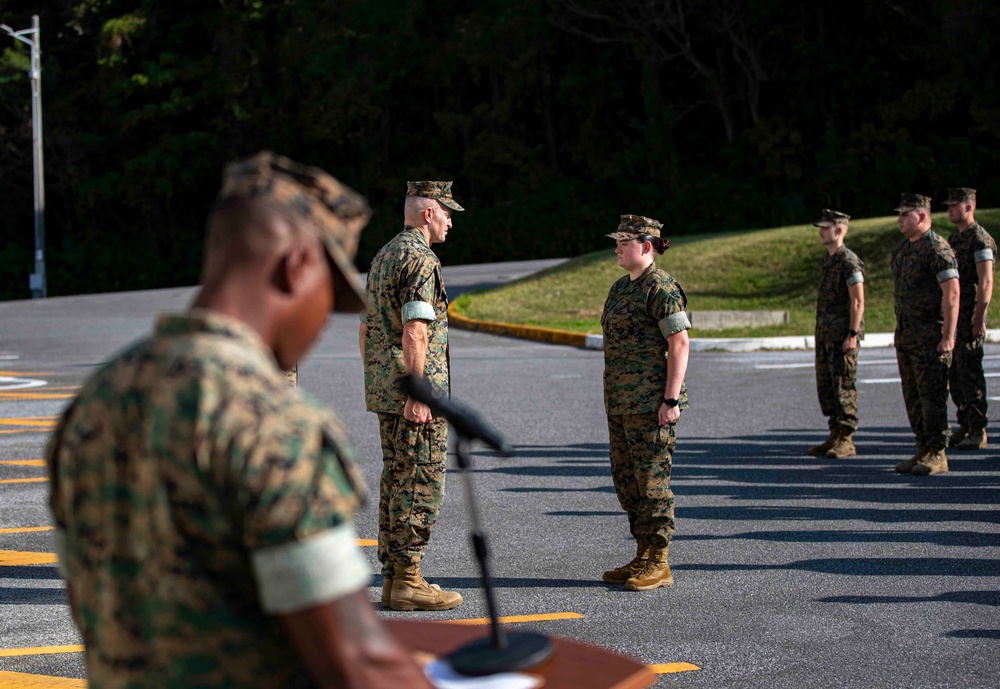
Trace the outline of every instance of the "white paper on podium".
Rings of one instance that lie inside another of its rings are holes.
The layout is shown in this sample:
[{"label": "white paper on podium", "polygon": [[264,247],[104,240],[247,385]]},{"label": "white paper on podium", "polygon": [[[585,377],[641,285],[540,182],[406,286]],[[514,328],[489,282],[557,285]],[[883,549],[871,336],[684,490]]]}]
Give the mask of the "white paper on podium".
[{"label": "white paper on podium", "polygon": [[519,673],[504,673],[479,677],[470,677],[456,673],[448,663],[439,659],[424,666],[425,673],[433,685],[438,689],[536,689],[542,686],[544,682],[541,678]]}]

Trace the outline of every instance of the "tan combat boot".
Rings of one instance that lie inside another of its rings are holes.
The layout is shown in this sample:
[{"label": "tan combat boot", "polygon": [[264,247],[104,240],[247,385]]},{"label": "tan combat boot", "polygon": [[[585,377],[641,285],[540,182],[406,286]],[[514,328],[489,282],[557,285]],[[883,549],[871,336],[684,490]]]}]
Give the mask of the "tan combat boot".
[{"label": "tan combat boot", "polygon": [[389,605],[391,597],[391,590],[393,582],[393,576],[383,575],[383,579],[384,579],[381,596],[381,605],[383,609],[389,609]]},{"label": "tan combat boot", "polygon": [[895,465],[895,471],[899,473],[911,473],[913,469],[921,458],[930,452],[930,449],[926,446],[921,446],[917,453],[909,459]]},{"label": "tan combat boot", "polygon": [[970,427],[961,425],[958,430],[953,432],[949,440],[949,447],[956,447],[964,440],[968,437],[970,431]]},{"label": "tan combat boot", "polygon": [[852,439],[853,432],[850,428],[841,426],[838,430],[837,436],[833,445],[826,453],[826,457],[841,459],[857,455],[855,446]]},{"label": "tan combat boot", "polygon": [[625,590],[638,591],[649,590],[673,585],[674,581],[668,562],[669,545],[663,548],[651,547],[647,558],[639,569],[625,583]]},{"label": "tan combat boot", "polygon": [[982,449],[987,446],[987,435],[985,429],[970,429],[966,437],[959,442],[956,446],[958,450],[969,450]]},{"label": "tan combat boot", "polygon": [[919,459],[917,463],[910,472],[914,475],[921,476],[928,476],[948,472],[948,464],[944,449],[929,452]]},{"label": "tan combat boot", "polygon": [[807,450],[807,454],[811,456],[824,456],[833,446],[837,438],[838,429],[831,429],[828,438],[822,443],[812,447]]},{"label": "tan combat boot", "polygon": [[634,574],[640,569],[648,554],[650,548],[649,544],[641,540],[637,540],[637,551],[635,557],[629,562],[621,566],[611,570],[605,571],[602,576],[602,580],[606,583],[613,584],[625,584],[628,580]]},{"label": "tan combat boot", "polygon": [[458,606],[464,601],[458,592],[444,591],[438,586],[429,584],[421,575],[418,563],[402,565],[395,565],[392,587],[390,592],[389,609],[397,611],[405,611],[422,610],[429,611],[448,610]]}]

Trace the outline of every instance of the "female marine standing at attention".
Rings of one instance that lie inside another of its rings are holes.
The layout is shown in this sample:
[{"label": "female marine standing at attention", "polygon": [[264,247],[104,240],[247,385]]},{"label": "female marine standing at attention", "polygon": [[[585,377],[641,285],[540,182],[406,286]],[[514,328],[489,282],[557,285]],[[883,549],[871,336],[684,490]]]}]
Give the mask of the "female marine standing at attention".
[{"label": "female marine standing at attention", "polygon": [[623,215],[617,232],[606,235],[617,241],[618,264],[629,273],[612,285],[601,316],[605,356],[604,397],[608,419],[611,472],[619,502],[628,515],[630,530],[637,543],[636,555],[629,563],[603,573],[605,583],[624,584],[627,590],[649,590],[674,584],[667,557],[674,530],[674,501],[670,486],[672,455],[676,444],[675,425],[687,403],[685,379],[688,358],[690,322],[686,312],[686,295],[673,277],[656,266],[654,257],[669,248],[669,240],[660,239],[661,222],[641,216]]}]

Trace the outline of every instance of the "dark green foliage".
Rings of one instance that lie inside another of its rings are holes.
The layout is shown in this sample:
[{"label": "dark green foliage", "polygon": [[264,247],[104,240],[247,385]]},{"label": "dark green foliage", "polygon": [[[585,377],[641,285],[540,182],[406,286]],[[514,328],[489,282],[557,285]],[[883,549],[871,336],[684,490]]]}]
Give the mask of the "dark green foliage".
[{"label": "dark green foliage", "polygon": [[[904,189],[943,198],[947,186],[977,186],[983,206],[1000,204],[1000,103],[996,65],[1000,63],[1000,5],[978,0],[867,1],[711,0],[658,4],[640,0],[485,0],[475,3],[416,0],[222,0],[218,2],[137,0],[0,0],[0,21],[22,29],[38,11],[42,22],[49,285],[51,295],[196,283],[204,221],[224,162],[265,147],[325,168],[367,195],[377,212],[363,239],[357,264],[364,270],[377,248],[401,228],[401,200],[407,179],[454,178],[456,198],[467,208],[440,253],[445,264],[572,255],[600,248],[622,212],[661,218],[670,235],[810,222],[821,206],[840,208],[855,217],[889,214]],[[25,46],[0,35],[0,245],[0,298],[26,298],[32,248],[31,129]]]}]

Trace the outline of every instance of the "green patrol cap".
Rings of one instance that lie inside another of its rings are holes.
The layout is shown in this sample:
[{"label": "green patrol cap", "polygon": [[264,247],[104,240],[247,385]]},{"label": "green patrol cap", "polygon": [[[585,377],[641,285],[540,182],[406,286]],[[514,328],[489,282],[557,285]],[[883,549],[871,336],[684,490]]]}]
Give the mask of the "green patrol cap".
[{"label": "green patrol cap", "polygon": [[816,227],[825,228],[840,224],[846,226],[850,218],[847,214],[835,210],[827,209],[822,209],[821,214],[821,218],[812,224]]},{"label": "green patrol cap", "polygon": [[929,210],[931,206],[931,197],[921,195],[907,192],[902,194],[900,205],[894,210],[898,213],[902,213],[916,210],[925,209]]},{"label": "green patrol cap", "polygon": [[416,196],[434,199],[451,209],[458,211],[466,210],[454,200],[452,193],[452,181],[408,181],[406,196]]},{"label": "green patrol cap", "polygon": [[655,237],[660,237],[660,231],[664,224],[656,220],[642,216],[629,214],[620,216],[621,220],[617,231],[606,235],[606,237],[618,240],[625,240],[638,238],[639,236],[648,235]]},{"label": "green patrol cap", "polygon": [[217,204],[236,199],[254,199],[263,201],[303,221],[316,232],[333,264],[334,311],[359,312],[366,308],[363,284],[353,264],[360,234],[372,214],[364,197],[319,168],[302,165],[268,151],[263,151],[244,159],[227,165],[223,174],[222,186],[217,197]]},{"label": "green patrol cap", "polygon": [[961,203],[976,202],[976,190],[969,188],[948,188],[948,196],[944,203],[946,205],[953,205]]}]

